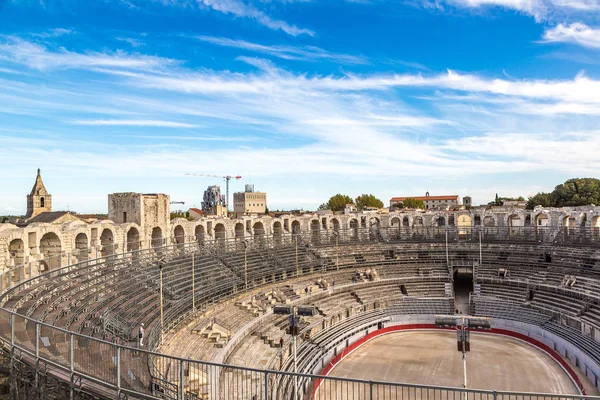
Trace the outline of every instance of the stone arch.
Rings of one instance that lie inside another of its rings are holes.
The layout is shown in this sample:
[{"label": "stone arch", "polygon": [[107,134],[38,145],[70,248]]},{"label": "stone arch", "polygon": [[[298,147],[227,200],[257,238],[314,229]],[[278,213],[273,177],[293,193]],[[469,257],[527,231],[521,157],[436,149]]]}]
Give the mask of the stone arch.
[{"label": "stone arch", "polygon": [[575,217],[571,216],[564,216],[562,220],[562,226],[566,228],[571,229],[576,228],[577,224],[577,220]]},{"label": "stone arch", "polygon": [[320,239],[320,224],[318,219],[312,219],[310,222],[311,241],[316,244],[318,244]]},{"label": "stone arch", "polygon": [[24,243],[22,239],[13,239],[9,244],[8,251],[9,249],[9,258],[12,262],[11,261],[12,266],[18,266],[24,263],[25,253],[25,247]]},{"label": "stone arch", "polygon": [[519,227],[523,227],[524,225],[524,220],[521,215],[517,214],[512,214],[507,217],[507,226],[511,227],[512,228]]},{"label": "stone arch", "polygon": [[470,235],[472,227],[473,227],[473,221],[470,215],[466,213],[465,213],[458,215],[457,222],[457,227],[459,237],[465,237],[469,235]]},{"label": "stone arch", "polygon": [[418,216],[414,218],[413,219],[413,227],[423,227],[424,223],[423,218],[424,217]]},{"label": "stone arch", "polygon": [[89,240],[87,234],[81,231],[75,238],[75,255],[78,261],[84,261],[88,259],[89,244]]},{"label": "stone arch", "polygon": [[45,207],[45,199],[46,198],[42,197],[40,199],[40,207],[43,208]]},{"label": "stone arch", "polygon": [[183,244],[185,241],[185,231],[182,225],[176,225],[173,231],[174,239],[176,244]]},{"label": "stone arch", "polygon": [[245,234],[244,224],[239,222],[235,224],[234,231],[234,235],[236,239],[243,239]]},{"label": "stone arch", "polygon": [[493,216],[489,215],[488,215],[484,217],[483,222],[483,226],[486,227],[494,227],[495,225],[495,220]]},{"label": "stone arch", "polygon": [[253,224],[253,229],[254,235],[255,237],[260,236],[264,236],[265,232],[264,226],[262,222],[258,221]]},{"label": "stone arch", "polygon": [[369,220],[369,225],[370,227],[374,227],[374,226],[378,228],[380,227],[380,219],[377,217],[370,217]]},{"label": "stone arch", "polygon": [[294,234],[300,234],[301,232],[301,225],[299,221],[297,220],[293,220],[291,224],[292,232]]},{"label": "stone arch", "polygon": [[410,221],[409,216],[404,216],[402,220],[402,226],[405,227],[410,227]]},{"label": "stone arch", "polygon": [[275,221],[273,224],[273,236],[274,244],[278,246],[282,246],[283,234],[283,229],[280,221]]},{"label": "stone arch", "polygon": [[535,225],[536,227],[541,228],[546,227],[550,225],[550,219],[547,213],[543,212],[539,212],[541,213],[536,214],[534,219]]},{"label": "stone arch", "polygon": [[594,216],[591,221],[591,227],[593,234],[594,239],[597,241],[600,239],[600,216]]},{"label": "stone arch", "polygon": [[221,243],[225,242],[226,236],[226,231],[225,227],[223,223],[217,223],[214,228],[214,232],[215,240]]},{"label": "stone arch", "polygon": [[447,226],[446,225],[446,219],[444,216],[440,215],[438,215],[435,220],[436,225],[439,227]]},{"label": "stone arch", "polygon": [[195,236],[197,241],[200,245],[204,245],[205,237],[205,227],[202,225],[197,225],[195,228]]},{"label": "stone arch", "polygon": [[331,221],[333,231],[339,232],[340,230],[340,223],[338,219],[336,218],[332,218]]},{"label": "stone arch", "polygon": [[140,235],[138,229],[134,227],[131,227],[127,232],[127,238],[126,247],[127,251],[132,251],[139,250],[140,248]]},{"label": "stone arch", "polygon": [[390,221],[390,227],[394,228],[398,228],[402,225],[401,224],[400,218],[396,217],[393,217]]},{"label": "stone arch", "polygon": [[115,247],[113,231],[109,228],[105,228],[102,232],[100,237],[101,251],[101,256],[106,256],[111,255],[115,253]]},{"label": "stone arch", "polygon": [[45,270],[53,270],[59,268],[61,265],[61,256],[62,248],[61,241],[59,237],[56,233],[52,232],[48,232],[41,237],[39,246],[40,252],[43,256],[43,261],[47,269]]},{"label": "stone arch", "polygon": [[159,227],[153,227],[151,235],[151,239],[152,247],[156,249],[157,248],[161,247],[163,244],[163,236],[162,229]]}]

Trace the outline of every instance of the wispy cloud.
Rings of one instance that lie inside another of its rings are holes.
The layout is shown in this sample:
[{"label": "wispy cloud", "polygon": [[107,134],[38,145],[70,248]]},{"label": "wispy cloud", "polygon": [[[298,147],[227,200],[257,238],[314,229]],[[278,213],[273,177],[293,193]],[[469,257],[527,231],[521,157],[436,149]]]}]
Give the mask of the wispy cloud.
[{"label": "wispy cloud", "polygon": [[116,37],[115,39],[119,41],[127,43],[131,46],[136,48],[138,47],[145,46],[145,43],[138,39],[126,37]]},{"label": "wispy cloud", "polygon": [[557,7],[576,10],[581,11],[589,11],[600,10],[600,0],[552,0],[552,4]]},{"label": "wispy cloud", "polygon": [[589,48],[600,49],[600,28],[592,28],[582,23],[577,22],[569,25],[563,24],[559,24],[553,28],[545,30],[543,37],[543,41],[548,42],[559,42],[570,43]]},{"label": "wispy cloud", "polygon": [[75,33],[75,31],[71,29],[63,28],[54,28],[43,32],[36,33],[32,33],[31,36],[37,37],[45,39],[53,37],[57,37],[71,34]]},{"label": "wispy cloud", "polygon": [[198,125],[171,121],[155,120],[74,120],[69,122],[70,124],[77,125],[100,126],[127,126],[150,127],[186,128],[194,128]]},{"label": "wispy cloud", "polygon": [[196,38],[201,41],[220,46],[240,49],[273,56],[283,59],[308,61],[327,60],[340,63],[349,64],[365,64],[369,61],[364,57],[330,52],[315,46],[300,46],[278,45],[265,45],[237,39],[232,39],[223,37],[205,36],[197,36]]},{"label": "wispy cloud", "polygon": [[314,36],[315,34],[311,29],[299,28],[295,25],[291,25],[284,21],[275,19],[272,18],[252,5],[244,3],[240,0],[197,0],[199,4],[203,5],[221,13],[243,18],[248,18],[256,21],[260,24],[272,30],[280,30],[290,35],[295,36],[305,35]]},{"label": "wispy cloud", "polygon": [[117,51],[111,54],[95,52],[85,53],[79,53],[60,48],[53,50],[39,44],[16,37],[10,36],[0,43],[0,60],[22,65],[32,69],[42,70],[63,69],[72,69],[96,67],[138,70],[152,70],[175,64],[175,60],[153,56],[126,53],[121,51]]}]

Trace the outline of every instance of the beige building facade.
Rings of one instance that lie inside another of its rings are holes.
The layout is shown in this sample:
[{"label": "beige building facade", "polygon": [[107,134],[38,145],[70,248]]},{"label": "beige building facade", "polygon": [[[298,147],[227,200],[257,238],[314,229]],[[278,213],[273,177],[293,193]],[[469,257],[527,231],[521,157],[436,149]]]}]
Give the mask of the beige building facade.
[{"label": "beige building facade", "polygon": [[239,192],[233,194],[234,206],[234,215],[236,218],[244,215],[261,215],[265,214],[266,208],[266,192]]}]

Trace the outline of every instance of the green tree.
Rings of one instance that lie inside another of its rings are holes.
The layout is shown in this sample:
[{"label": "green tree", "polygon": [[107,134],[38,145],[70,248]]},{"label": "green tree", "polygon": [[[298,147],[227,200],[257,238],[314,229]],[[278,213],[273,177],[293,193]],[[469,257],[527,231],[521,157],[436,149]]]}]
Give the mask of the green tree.
[{"label": "green tree", "polygon": [[593,178],[572,178],[559,185],[550,193],[539,192],[528,200],[527,208],[532,209],[538,205],[546,207],[580,206],[583,205],[600,205],[600,180]]},{"label": "green tree", "polygon": [[403,207],[405,208],[420,209],[425,209],[425,204],[423,200],[418,200],[414,198],[406,198],[403,203]]},{"label": "green tree", "polygon": [[366,207],[374,207],[381,208],[384,206],[382,201],[375,197],[374,195],[370,194],[364,194],[360,196],[359,196],[355,199],[355,203],[358,210],[362,210]]},{"label": "green tree", "polygon": [[352,198],[346,195],[336,194],[329,199],[327,203],[321,204],[318,209],[321,210],[330,210],[334,212],[343,211],[347,203],[348,204],[353,203]]}]

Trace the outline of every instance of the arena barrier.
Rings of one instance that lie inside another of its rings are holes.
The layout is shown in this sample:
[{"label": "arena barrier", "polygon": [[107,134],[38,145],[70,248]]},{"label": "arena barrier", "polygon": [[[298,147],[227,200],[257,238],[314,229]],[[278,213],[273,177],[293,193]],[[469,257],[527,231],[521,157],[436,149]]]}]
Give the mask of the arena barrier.
[{"label": "arena barrier", "polygon": [[[326,376],[345,358],[357,349],[371,340],[380,336],[397,332],[416,330],[440,330],[455,331],[455,328],[447,328],[439,327],[433,324],[408,324],[406,325],[395,325],[386,327],[369,333],[346,348],[335,356],[323,369],[320,375]],[[582,395],[586,394],[585,389],[581,381],[575,372],[567,362],[554,350],[545,344],[521,333],[511,331],[505,329],[493,328],[490,330],[483,331],[484,334],[492,334],[508,336],[524,341],[536,347],[550,355],[565,371],[570,377]],[[317,395],[324,380],[318,378],[313,387],[311,398],[318,399]],[[503,392],[492,392],[497,394]]]},{"label": "arena barrier", "polygon": [[[600,397],[586,396],[509,392],[442,387],[340,378],[318,375],[273,371],[179,358],[110,343],[63,330],[5,310],[0,310],[0,338],[5,352],[10,358],[12,398],[25,398],[26,389],[30,395],[48,390],[48,385],[63,383],[62,390],[66,398],[80,398],[83,393],[91,393],[102,398],[171,399],[251,399],[261,400],[274,399],[294,399],[293,390],[281,394],[275,382],[298,379],[306,383],[299,393],[298,399],[328,399],[327,391],[317,389],[334,386],[344,399],[417,400],[421,399],[436,400],[514,400],[579,399],[600,400]],[[370,334],[339,355],[339,359],[357,347],[373,337],[401,329],[429,329],[433,326],[427,324],[402,327],[390,327]],[[526,336],[503,330],[497,330],[501,334],[506,334],[539,345]],[[164,372],[162,377],[148,366],[152,365]],[[21,379],[28,375],[31,380],[28,387]]]}]

